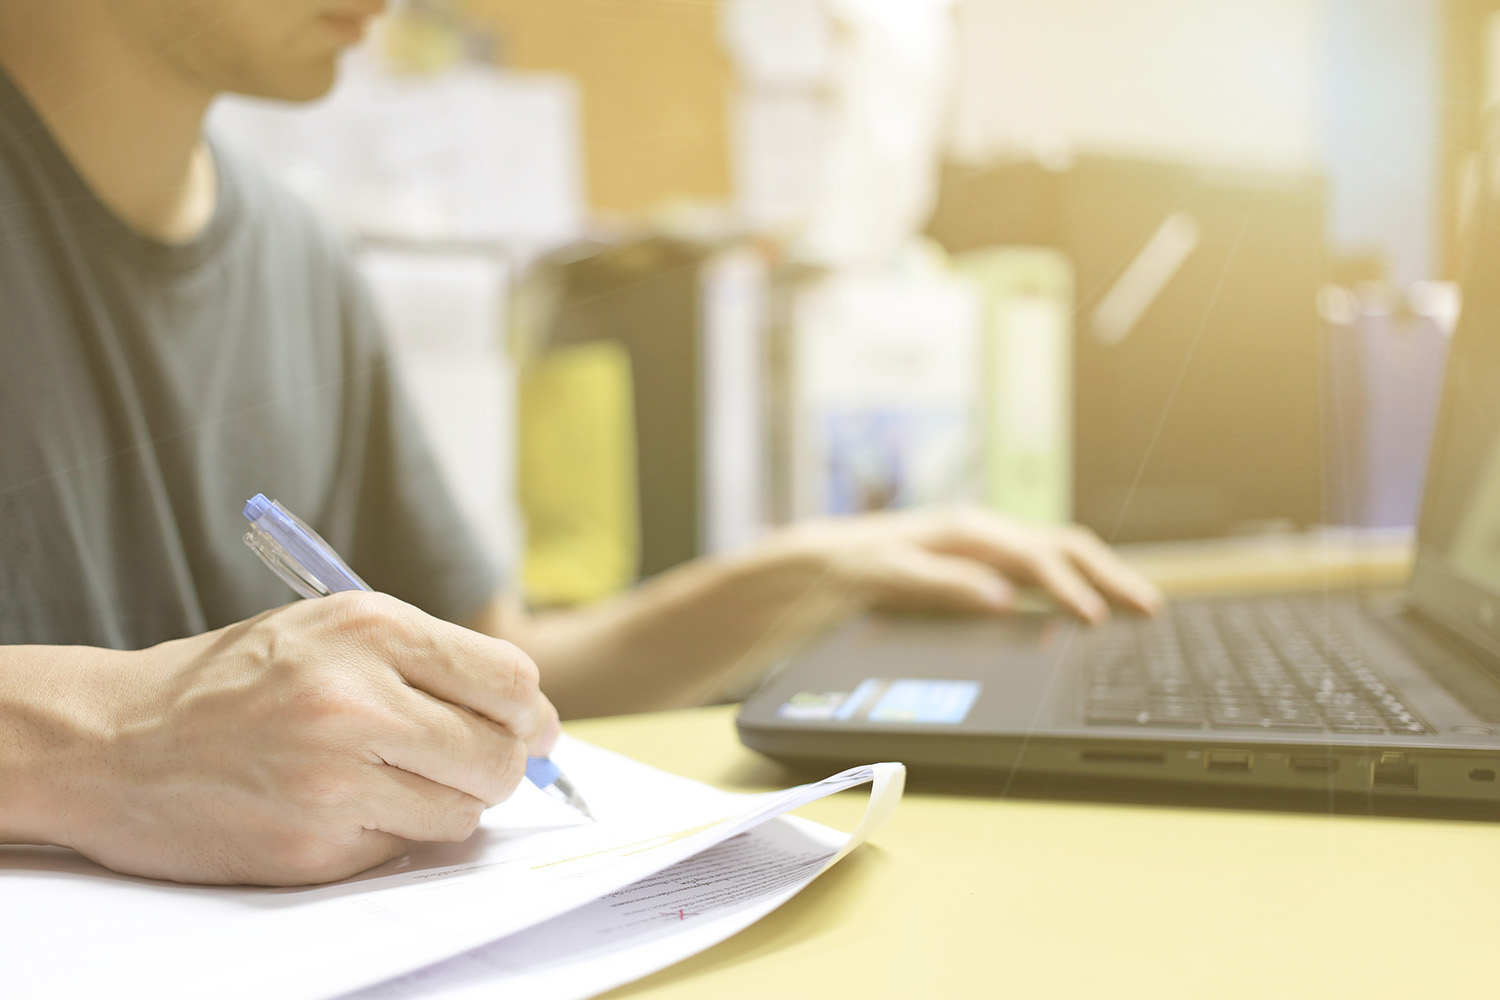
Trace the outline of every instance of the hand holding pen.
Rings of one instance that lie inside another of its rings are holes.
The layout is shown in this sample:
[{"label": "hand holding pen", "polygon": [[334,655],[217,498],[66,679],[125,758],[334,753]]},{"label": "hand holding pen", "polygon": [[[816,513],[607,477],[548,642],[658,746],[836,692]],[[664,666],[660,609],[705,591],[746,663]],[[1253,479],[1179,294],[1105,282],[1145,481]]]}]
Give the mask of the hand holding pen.
[{"label": "hand holding pen", "polygon": [[[369,587],[318,534],[279,504],[257,493],[245,506],[243,514],[251,524],[244,541],[280,578],[304,598],[315,598],[346,591],[369,591]],[[525,776],[536,786],[591,819],[591,815],[581,796],[555,763],[544,756],[528,757]],[[475,709],[479,707],[458,701],[460,707]],[[553,733],[549,738],[549,746],[556,738]]]},{"label": "hand holding pen", "polygon": [[550,753],[560,733],[556,711],[540,691],[535,663],[513,645],[431,616],[386,594],[353,592],[287,604],[223,627],[133,651],[55,646],[32,683],[48,682],[35,710],[15,716],[32,743],[46,748],[47,794],[20,798],[3,818],[29,842],[71,847],[108,868],[134,875],[187,882],[296,885],[339,880],[402,855],[416,842],[459,842],[472,836],[488,806],[508,798],[524,778],[528,754]]}]

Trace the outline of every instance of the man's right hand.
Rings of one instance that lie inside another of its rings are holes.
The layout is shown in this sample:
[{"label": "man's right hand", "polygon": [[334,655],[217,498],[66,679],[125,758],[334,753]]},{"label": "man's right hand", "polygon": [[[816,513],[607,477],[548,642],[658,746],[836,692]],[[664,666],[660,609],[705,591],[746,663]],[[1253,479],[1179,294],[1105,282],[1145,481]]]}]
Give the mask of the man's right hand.
[{"label": "man's right hand", "polygon": [[508,797],[523,777],[527,756],[549,753],[559,733],[557,712],[539,690],[536,666],[519,648],[439,620],[385,595],[357,592],[294,603],[222,629],[135,652],[63,647],[0,647],[0,737],[0,774],[13,788],[0,791],[0,803],[21,812],[0,821],[0,838],[71,846],[110,869],[180,881],[291,885],[337,880],[400,855],[411,841],[461,841],[474,832],[484,809]]}]

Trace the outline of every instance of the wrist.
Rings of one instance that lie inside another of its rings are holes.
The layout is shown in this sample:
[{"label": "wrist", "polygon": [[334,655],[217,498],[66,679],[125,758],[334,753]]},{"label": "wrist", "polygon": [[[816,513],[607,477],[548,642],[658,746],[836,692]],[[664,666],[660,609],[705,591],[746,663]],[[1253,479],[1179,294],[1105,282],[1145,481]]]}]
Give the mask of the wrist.
[{"label": "wrist", "polygon": [[863,569],[847,523],[827,518],[799,522],[774,532],[760,545],[746,552],[740,575],[757,579],[763,587],[775,591],[778,597],[803,601],[815,606],[821,616],[844,617],[869,609],[878,598],[873,578]]},{"label": "wrist", "polygon": [[0,646],[0,843],[44,844],[71,847],[86,804],[96,797],[90,787],[89,760],[96,759],[108,740],[108,662],[128,654],[89,647]]}]

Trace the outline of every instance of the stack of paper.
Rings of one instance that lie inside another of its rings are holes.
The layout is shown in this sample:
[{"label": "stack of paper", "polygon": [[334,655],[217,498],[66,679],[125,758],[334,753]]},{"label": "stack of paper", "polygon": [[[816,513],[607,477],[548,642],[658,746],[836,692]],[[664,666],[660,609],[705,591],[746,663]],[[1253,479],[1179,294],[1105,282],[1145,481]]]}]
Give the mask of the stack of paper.
[{"label": "stack of paper", "polygon": [[[296,889],[187,886],[117,875],[59,848],[0,847],[0,938],[8,946],[7,991],[26,997],[120,996],[317,998],[359,991],[362,998],[493,994],[503,988],[528,997],[586,997],[639,977],[720,941],[777,906],[884,823],[899,800],[905,770],[897,763],[855,768],[814,784],[762,795],[731,794],[664,773],[578,741],[564,740],[553,756],[587,798],[599,821],[590,824],[528,785],[488,814],[479,832],[461,845],[425,845],[399,860],[338,884]],[[847,835],[785,813],[821,796],[872,781],[871,803],[857,830]]]}]

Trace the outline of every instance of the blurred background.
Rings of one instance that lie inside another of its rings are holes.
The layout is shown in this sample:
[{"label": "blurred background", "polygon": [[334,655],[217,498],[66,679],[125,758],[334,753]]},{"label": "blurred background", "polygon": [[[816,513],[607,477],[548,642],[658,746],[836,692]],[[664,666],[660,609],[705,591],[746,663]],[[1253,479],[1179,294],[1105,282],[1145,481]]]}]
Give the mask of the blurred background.
[{"label": "blurred background", "polygon": [[1409,533],[1415,517],[1448,336],[1460,305],[1466,179],[1487,102],[1500,91],[1500,0],[615,0],[406,0],[346,59],[338,88],[308,107],[227,98],[213,111],[218,135],[266,163],[350,236],[440,459],[483,539],[540,605],[592,600],[696,555],[733,549],[794,518],[950,501],[990,504],[1034,522],[1080,521],[1115,543],[1326,531]]}]

